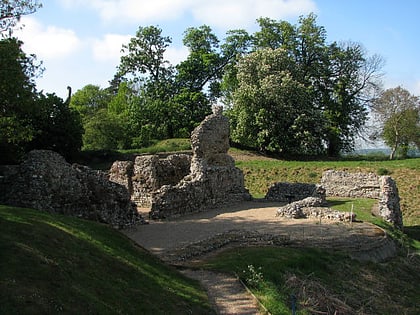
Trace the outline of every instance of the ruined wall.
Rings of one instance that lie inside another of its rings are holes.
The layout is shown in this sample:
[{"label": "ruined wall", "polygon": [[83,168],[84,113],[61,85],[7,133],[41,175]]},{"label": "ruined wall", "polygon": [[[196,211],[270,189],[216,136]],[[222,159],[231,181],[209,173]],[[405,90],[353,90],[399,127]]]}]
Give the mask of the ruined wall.
[{"label": "ruined wall", "polygon": [[389,176],[382,176],[379,178],[380,188],[380,198],[378,203],[379,213],[380,216],[385,219],[385,221],[392,223],[396,228],[403,229],[403,224],[402,213],[400,209],[400,200],[397,186],[395,181]]},{"label": "ruined wall", "polygon": [[193,131],[191,138],[193,153],[190,170],[190,174],[186,176],[176,185],[165,185],[158,190],[153,196],[151,211],[151,216],[155,218],[164,218],[178,216],[188,213],[197,212],[218,204],[252,198],[244,186],[244,178],[241,170],[235,167],[233,158],[227,154],[229,147],[229,122],[227,118],[222,115],[222,109],[216,106],[212,115],[207,116],[203,122]]},{"label": "ruined wall", "polygon": [[175,185],[190,172],[191,156],[187,154],[173,154],[161,159],[158,155],[147,155],[137,156],[134,162],[128,161],[117,161],[113,163],[109,172],[109,179],[114,182],[124,185],[129,191],[131,195],[131,199],[140,207],[147,207],[151,206],[153,194],[165,185]]},{"label": "ruined wall", "polygon": [[53,151],[43,150],[35,150],[30,152],[24,162],[2,179],[9,184],[2,187],[1,202],[12,206],[27,207],[50,212],[64,214],[106,223],[119,228],[125,227],[143,221],[130,199],[130,194],[124,186],[109,181],[106,173],[92,170],[86,166],[68,164],[63,157]]},{"label": "ruined wall", "polygon": [[329,170],[324,172],[321,180],[321,184],[326,190],[326,196],[333,196],[359,198],[369,198],[378,199],[379,214],[384,220],[392,224],[399,229],[403,228],[402,214],[400,208],[400,200],[396,183],[390,176],[378,176],[372,173],[350,173],[342,171]]},{"label": "ruined wall", "polygon": [[343,171],[327,170],[323,174],[320,185],[326,189],[327,196],[335,196],[357,198],[369,198],[378,199],[380,196],[380,190],[379,179],[377,175],[373,173],[351,173]]},{"label": "ruined wall", "polygon": [[315,184],[302,183],[298,183],[278,182],[270,186],[268,191],[265,197],[266,200],[282,202],[292,202],[304,199],[308,197],[314,197],[321,198],[325,204],[325,190],[322,186]]}]

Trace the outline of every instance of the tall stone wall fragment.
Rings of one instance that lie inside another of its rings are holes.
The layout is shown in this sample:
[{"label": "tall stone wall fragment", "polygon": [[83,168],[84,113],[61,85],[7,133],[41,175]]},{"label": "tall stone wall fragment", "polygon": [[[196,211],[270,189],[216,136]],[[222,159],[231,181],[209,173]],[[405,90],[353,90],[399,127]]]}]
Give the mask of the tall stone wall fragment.
[{"label": "tall stone wall fragment", "polygon": [[188,213],[201,211],[209,207],[228,202],[250,199],[252,198],[244,186],[244,178],[242,173],[239,169],[235,167],[233,158],[227,153],[229,149],[229,121],[224,115],[223,117],[221,108],[215,107],[212,115],[207,116],[204,120],[193,132],[191,137],[192,149],[193,153],[190,170],[190,174],[186,176],[176,185],[166,185],[154,194],[152,202],[151,212],[151,216],[155,218],[164,218],[178,216]]},{"label": "tall stone wall fragment", "polygon": [[399,229],[403,229],[403,224],[402,213],[400,207],[400,200],[397,186],[395,181],[389,176],[381,176],[379,180],[380,186],[380,198],[378,203],[379,213],[382,218],[386,221],[392,224]]}]

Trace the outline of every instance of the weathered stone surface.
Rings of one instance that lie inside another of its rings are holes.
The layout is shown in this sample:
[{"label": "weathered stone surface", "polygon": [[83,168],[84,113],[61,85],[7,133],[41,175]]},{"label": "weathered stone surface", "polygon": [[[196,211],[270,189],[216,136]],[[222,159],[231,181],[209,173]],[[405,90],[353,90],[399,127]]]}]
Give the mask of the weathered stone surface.
[{"label": "weathered stone surface", "polygon": [[379,180],[380,184],[380,198],[378,203],[379,213],[382,218],[386,221],[392,224],[399,229],[403,229],[403,224],[402,213],[400,207],[400,200],[396,183],[390,176],[381,176]]},{"label": "weathered stone surface", "polygon": [[161,158],[157,155],[145,155],[137,156],[134,162],[128,161],[117,161],[113,163],[109,172],[110,176],[110,180],[123,185],[127,187],[131,195],[132,200],[140,207],[147,207],[151,205],[153,194],[164,185],[175,185],[185,176],[190,173],[191,156],[187,154],[171,154],[165,158]]},{"label": "weathered stone surface", "polygon": [[353,221],[356,219],[356,215],[354,213],[337,211],[326,207],[321,207],[326,203],[322,198],[312,197],[307,198],[293,202],[285,206],[281,207],[277,210],[276,215],[277,216],[292,218],[296,219],[307,218],[313,218],[333,220],[340,221]]},{"label": "weathered stone surface", "polygon": [[307,198],[293,202],[289,204],[279,208],[277,211],[276,216],[283,216],[285,217],[298,219],[301,218],[305,218],[307,217],[303,210],[303,208],[308,207],[318,207],[324,204],[324,202],[321,198],[311,197],[307,197]]},{"label": "weathered stone surface", "polygon": [[186,176],[176,185],[166,185],[162,187],[154,194],[152,199],[151,216],[155,218],[164,218],[178,216],[188,213],[202,211],[207,208],[218,204],[242,200],[247,200],[252,198],[244,186],[244,178],[241,170],[235,167],[233,158],[227,154],[229,147],[229,122],[227,118],[223,116],[220,108],[215,108],[214,113],[206,118],[193,132],[191,138],[193,154],[190,170],[190,174]]},{"label": "weathered stone surface", "polygon": [[326,190],[327,196],[351,197],[356,198],[367,198],[378,199],[378,211],[380,216],[386,221],[392,224],[399,229],[403,229],[403,224],[402,215],[400,207],[400,200],[396,183],[390,176],[378,176],[372,173],[350,173],[342,171],[328,170],[322,176],[321,184]]},{"label": "weathered stone surface", "polygon": [[26,160],[19,166],[14,174],[9,186],[5,189],[2,202],[13,206],[28,207],[53,213],[58,213],[80,217],[86,219],[107,223],[115,227],[125,227],[143,221],[142,217],[138,214],[131,200],[128,190],[123,186],[108,180],[106,173],[92,170],[85,166],[68,164],[63,157],[53,151],[41,150],[30,151]]},{"label": "weathered stone surface", "polygon": [[133,193],[133,186],[132,179],[134,170],[134,166],[133,162],[129,161],[115,161],[112,165],[110,170],[109,173],[109,180],[111,181],[119,184],[125,186],[130,194],[131,196]]},{"label": "weathered stone surface", "polygon": [[325,203],[325,190],[322,186],[315,184],[302,183],[298,183],[278,182],[271,185],[265,197],[266,200],[284,202],[290,202],[304,199],[308,197],[314,197],[321,198]]},{"label": "weathered stone surface", "polygon": [[379,179],[377,175],[373,173],[351,173],[343,171],[328,170],[323,173],[321,184],[326,190],[327,196],[334,196],[358,198],[371,198],[378,199],[380,194],[379,185]]}]

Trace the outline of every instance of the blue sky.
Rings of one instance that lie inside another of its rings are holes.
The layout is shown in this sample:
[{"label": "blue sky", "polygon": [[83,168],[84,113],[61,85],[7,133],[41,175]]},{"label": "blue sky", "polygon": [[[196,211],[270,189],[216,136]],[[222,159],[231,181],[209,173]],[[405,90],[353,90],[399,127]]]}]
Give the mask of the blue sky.
[{"label": "blue sky", "polygon": [[139,26],[158,25],[163,31],[163,35],[172,37],[173,42],[167,53],[167,57],[174,65],[185,58],[187,51],[182,45],[182,36],[186,28],[205,24],[210,26],[222,40],[227,30],[241,28],[246,29],[251,33],[257,30],[255,20],[259,17],[268,17],[278,20],[286,20],[295,24],[299,16],[314,12],[318,17],[318,24],[326,28],[328,41],[351,41],[363,44],[369,55],[378,54],[384,58],[385,62],[383,79],[385,88],[401,85],[415,95],[420,95],[420,68],[419,55],[420,49],[418,13],[420,12],[420,1],[416,0],[271,0],[101,0],[41,0],[43,7],[35,13],[22,19],[24,30],[14,33],[25,42],[24,49],[26,53],[35,53],[43,62],[46,69],[42,77],[37,80],[38,89],[65,97],[68,84],[75,91],[88,84],[95,84],[105,88],[112,78],[119,63],[121,45],[134,36]]}]

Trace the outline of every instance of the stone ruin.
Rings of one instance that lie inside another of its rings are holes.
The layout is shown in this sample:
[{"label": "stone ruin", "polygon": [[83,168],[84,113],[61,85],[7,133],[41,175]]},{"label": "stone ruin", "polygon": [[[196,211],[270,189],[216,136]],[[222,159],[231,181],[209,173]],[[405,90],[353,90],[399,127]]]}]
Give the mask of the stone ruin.
[{"label": "stone ruin", "polygon": [[229,149],[229,119],[222,115],[222,107],[214,107],[212,115],[207,116],[204,120],[192,133],[191,140],[193,152],[190,169],[190,173],[175,185],[164,185],[153,195],[150,215],[154,218],[165,218],[179,216],[189,213],[202,211],[210,207],[214,207],[220,204],[236,201],[247,200],[253,199],[245,188],[244,183],[244,177],[242,171],[235,167],[234,159],[227,153]]},{"label": "stone ruin", "polygon": [[329,170],[324,172],[321,181],[321,185],[325,188],[327,196],[353,197],[378,199],[378,213],[384,220],[390,223],[399,229],[403,229],[402,213],[400,207],[400,200],[397,186],[394,180],[389,176],[379,176],[373,173],[350,173],[342,171]]},{"label": "stone ruin", "polygon": [[289,204],[279,208],[275,215],[292,218],[323,218],[332,220],[347,221],[355,221],[355,214],[348,212],[339,212],[325,207],[326,203],[326,196],[346,197],[355,198],[369,198],[378,200],[378,215],[398,229],[403,229],[402,214],[400,208],[400,200],[397,187],[395,181],[389,176],[379,176],[373,173],[351,173],[343,171],[329,170],[323,173],[320,185],[299,183],[275,183],[269,189],[265,197],[266,200],[284,202],[288,202]]},{"label": "stone ruin", "polygon": [[334,196],[356,198],[367,198],[378,199],[380,196],[380,190],[379,179],[377,175],[373,173],[351,173],[343,171],[327,170],[322,174],[321,184],[327,192],[328,196]]},{"label": "stone ruin", "polygon": [[137,156],[134,162],[130,161],[117,161],[113,163],[109,172],[109,179],[114,182],[124,185],[128,190],[131,196],[132,201],[139,207],[150,207],[152,203],[153,194],[164,185],[175,185],[190,172],[191,156],[187,154],[171,154],[165,158],[161,158],[157,155],[145,155]]},{"label": "stone ruin", "polygon": [[131,201],[129,192],[125,187],[108,180],[106,172],[95,171],[85,166],[75,164],[71,165],[67,163],[63,157],[53,151],[43,150],[34,150],[29,153],[26,160],[20,165],[13,167],[5,167],[0,182],[0,188],[2,192],[0,196],[0,202],[7,205],[22,207],[27,207],[40,210],[74,216],[81,218],[107,223],[117,228],[121,228],[143,222],[143,218],[139,215],[135,206]]},{"label": "stone ruin", "polygon": [[356,217],[355,213],[338,211],[325,207],[326,203],[325,199],[317,197],[309,197],[290,203],[287,205],[279,208],[276,213],[276,216],[298,219],[305,218],[311,218],[332,220],[339,221],[346,221],[350,222],[355,221]]},{"label": "stone ruin", "polygon": [[175,154],[169,155],[165,158],[161,158],[157,155],[149,155],[137,156],[134,162],[128,161],[117,161],[110,167],[110,180],[123,185],[127,188],[131,195],[132,200],[140,207],[151,207],[150,217],[158,219],[180,216],[189,213],[198,212],[225,203],[253,199],[244,186],[244,177],[242,171],[235,167],[234,159],[227,153],[229,149],[229,121],[222,113],[222,107],[215,107],[212,115],[207,116],[204,120],[192,133],[191,139],[192,149],[192,156],[187,154]]},{"label": "stone ruin", "polygon": [[271,201],[286,202],[290,203],[296,201],[304,199],[308,197],[313,197],[320,198],[324,204],[326,201],[325,189],[321,185],[305,183],[295,183],[283,182],[279,182],[271,185],[268,190],[266,194],[264,199]]}]

